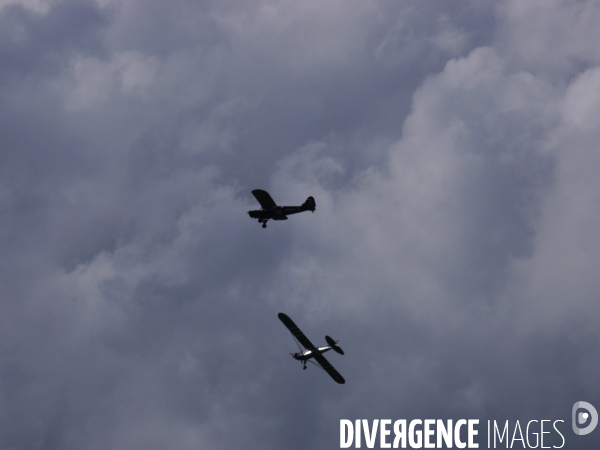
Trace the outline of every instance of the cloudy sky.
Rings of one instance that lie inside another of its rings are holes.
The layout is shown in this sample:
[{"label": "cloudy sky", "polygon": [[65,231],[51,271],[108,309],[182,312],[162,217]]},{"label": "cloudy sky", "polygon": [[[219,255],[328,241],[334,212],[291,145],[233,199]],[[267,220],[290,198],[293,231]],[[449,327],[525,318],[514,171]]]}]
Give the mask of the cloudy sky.
[{"label": "cloudy sky", "polygon": [[[571,431],[571,406],[581,399],[600,407],[600,276],[600,5],[594,1],[378,1],[0,0],[0,449],[120,450],[125,449],[339,449],[339,419],[481,419],[512,420],[561,419],[568,448],[598,448],[600,431],[579,438]],[[312,365],[305,371],[288,355],[297,349],[290,334],[276,318],[279,311],[289,314],[315,344],[323,344],[325,333],[341,340],[345,355],[327,356],[347,381],[340,386]],[[295,205],[314,195],[318,209],[262,228],[245,213],[258,206],[250,190],[267,189],[279,204]]]}]

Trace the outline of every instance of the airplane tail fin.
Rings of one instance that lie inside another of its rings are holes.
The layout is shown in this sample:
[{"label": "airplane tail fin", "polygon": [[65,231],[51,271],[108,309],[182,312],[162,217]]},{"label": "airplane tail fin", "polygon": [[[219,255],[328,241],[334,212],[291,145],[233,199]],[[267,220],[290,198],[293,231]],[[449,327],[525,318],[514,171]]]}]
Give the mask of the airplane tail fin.
[{"label": "airplane tail fin", "polygon": [[306,201],[302,204],[302,206],[305,210],[309,210],[313,212],[315,211],[316,207],[316,203],[313,197],[311,196],[309,196]]},{"label": "airplane tail fin", "polygon": [[329,336],[325,336],[326,341],[328,345],[330,345],[333,350],[339,354],[344,355],[344,353],[340,346],[339,348],[338,342],[339,344],[340,340],[335,341]]}]

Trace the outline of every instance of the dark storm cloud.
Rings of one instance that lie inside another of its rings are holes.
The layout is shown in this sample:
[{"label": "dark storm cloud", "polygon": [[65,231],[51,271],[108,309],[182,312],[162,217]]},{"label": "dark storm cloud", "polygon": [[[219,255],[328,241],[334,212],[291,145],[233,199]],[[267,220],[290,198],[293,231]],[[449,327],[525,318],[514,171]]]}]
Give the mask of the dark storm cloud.
[{"label": "dark storm cloud", "polygon": [[[597,375],[598,264],[597,156],[600,79],[593,18],[600,12],[593,2],[505,3],[486,7],[474,2],[170,2],[17,2],[0,2],[0,224],[2,301],[0,305],[0,439],[6,448],[310,448],[338,448],[340,419],[407,418],[566,419],[575,400],[598,404]],[[316,344],[327,334],[340,339],[347,355],[328,358],[348,382],[340,387],[314,366],[305,372],[289,357],[294,342],[275,314],[286,311]],[[244,213],[257,206],[249,190],[267,188],[279,204],[299,204],[313,194],[318,209],[262,229]],[[598,443],[592,434],[578,449]]]}]

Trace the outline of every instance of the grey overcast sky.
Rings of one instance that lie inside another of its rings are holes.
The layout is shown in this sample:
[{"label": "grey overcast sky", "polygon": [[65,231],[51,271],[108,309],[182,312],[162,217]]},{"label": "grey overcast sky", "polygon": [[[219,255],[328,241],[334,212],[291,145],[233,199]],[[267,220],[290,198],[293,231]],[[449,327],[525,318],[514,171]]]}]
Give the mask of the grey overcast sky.
[{"label": "grey overcast sky", "polygon": [[[238,0],[0,0],[0,448],[82,450],[163,449],[339,449],[340,419],[480,419],[483,437],[486,420],[561,419],[568,449],[598,449],[600,431],[577,437],[571,429],[571,406],[581,399],[600,406],[600,3],[593,1]],[[346,356],[328,353],[328,359],[348,381],[342,387],[312,365],[306,372],[290,356],[296,345],[276,315],[287,312],[314,343],[323,344],[325,333],[339,339]],[[267,189],[279,204],[300,204],[312,194],[318,209],[262,228],[245,213],[258,206],[250,190]]]}]

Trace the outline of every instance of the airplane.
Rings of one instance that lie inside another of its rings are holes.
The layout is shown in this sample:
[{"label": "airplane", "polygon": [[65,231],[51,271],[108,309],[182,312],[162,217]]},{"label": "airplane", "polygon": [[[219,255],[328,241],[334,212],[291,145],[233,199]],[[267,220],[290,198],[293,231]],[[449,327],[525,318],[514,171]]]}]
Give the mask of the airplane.
[{"label": "airplane", "polygon": [[258,223],[262,223],[262,227],[266,228],[268,219],[277,220],[288,220],[288,215],[298,213],[309,210],[315,212],[316,204],[314,199],[311,195],[301,206],[277,206],[276,204],[268,192],[260,189],[256,189],[252,191],[252,193],[260,204],[262,209],[256,210],[248,211],[250,218],[258,219]]},{"label": "airplane", "polygon": [[[334,341],[330,336],[324,336],[329,346],[315,347],[291,319],[285,313],[279,313],[278,316],[281,321],[288,329],[292,334],[295,339],[300,351],[296,353],[291,353],[294,359],[301,361],[303,365],[303,369],[306,369],[306,362],[311,362],[325,370],[337,383],[344,384],[345,380],[327,360],[322,354],[332,349],[339,354],[344,355],[343,350],[338,346],[339,341]],[[317,361],[318,365],[311,360],[312,357]]]}]

